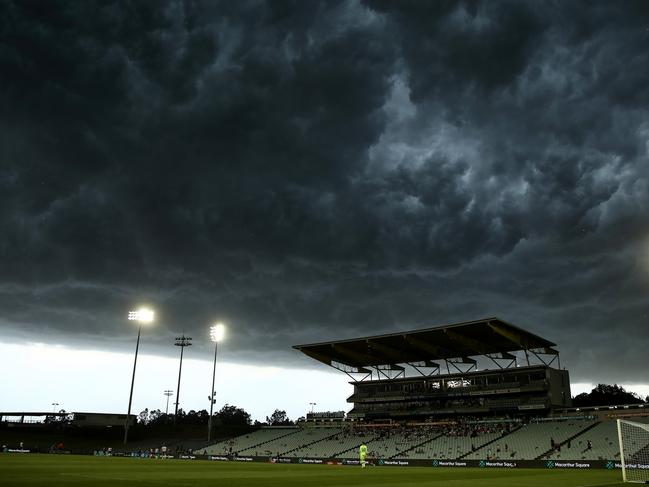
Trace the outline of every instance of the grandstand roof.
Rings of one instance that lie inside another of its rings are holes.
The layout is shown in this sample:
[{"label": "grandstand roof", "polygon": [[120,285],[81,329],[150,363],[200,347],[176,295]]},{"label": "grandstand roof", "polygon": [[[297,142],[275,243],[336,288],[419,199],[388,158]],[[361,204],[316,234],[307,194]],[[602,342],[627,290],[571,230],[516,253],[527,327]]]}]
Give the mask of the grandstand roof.
[{"label": "grandstand roof", "polygon": [[315,359],[328,365],[341,364],[360,369],[373,366],[419,362],[427,362],[480,355],[499,354],[523,350],[543,349],[544,353],[557,354],[552,348],[555,344],[537,335],[494,317],[479,320],[439,326],[424,329],[351,339],[294,346],[294,348]]}]

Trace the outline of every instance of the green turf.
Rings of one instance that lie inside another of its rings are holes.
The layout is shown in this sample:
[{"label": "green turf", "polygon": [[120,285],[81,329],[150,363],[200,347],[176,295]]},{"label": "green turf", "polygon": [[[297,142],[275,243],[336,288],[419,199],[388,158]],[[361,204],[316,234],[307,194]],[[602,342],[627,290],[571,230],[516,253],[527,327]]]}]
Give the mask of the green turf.
[{"label": "green turf", "polygon": [[369,467],[364,469],[350,466],[254,464],[220,462],[71,456],[0,454],[0,487],[23,486],[43,486],[47,487],[68,486],[164,486],[185,487],[190,486],[235,487],[253,486],[274,487],[296,486],[305,487],[334,487],[392,486],[421,487],[425,486],[472,487],[480,486],[493,487],[606,487],[622,486],[619,471],[598,470],[492,469],[451,469],[415,467]]}]

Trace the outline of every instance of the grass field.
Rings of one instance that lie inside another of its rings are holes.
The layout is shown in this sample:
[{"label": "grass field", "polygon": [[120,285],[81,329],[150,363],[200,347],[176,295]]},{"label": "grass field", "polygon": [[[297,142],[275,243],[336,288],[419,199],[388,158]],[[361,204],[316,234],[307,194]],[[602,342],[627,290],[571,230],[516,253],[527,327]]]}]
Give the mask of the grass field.
[{"label": "grass field", "polygon": [[177,487],[200,486],[221,487],[274,486],[327,487],[399,486],[414,487],[427,486],[474,487],[478,486],[495,487],[606,487],[622,486],[619,472],[602,470],[565,470],[523,469],[512,470],[500,469],[451,469],[416,467],[370,467],[363,469],[351,466],[252,464],[198,461],[139,459],[121,458],[42,455],[23,455],[1,454],[0,459],[0,487],[25,486],[51,487],[66,486],[172,486]]}]

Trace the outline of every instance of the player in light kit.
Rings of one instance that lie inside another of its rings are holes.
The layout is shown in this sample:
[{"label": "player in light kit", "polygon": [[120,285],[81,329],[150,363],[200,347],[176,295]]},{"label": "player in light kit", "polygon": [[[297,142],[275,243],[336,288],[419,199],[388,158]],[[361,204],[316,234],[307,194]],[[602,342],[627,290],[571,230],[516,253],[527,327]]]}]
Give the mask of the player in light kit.
[{"label": "player in light kit", "polygon": [[366,465],[367,447],[364,443],[360,445],[359,452],[359,456],[361,468],[365,468]]}]

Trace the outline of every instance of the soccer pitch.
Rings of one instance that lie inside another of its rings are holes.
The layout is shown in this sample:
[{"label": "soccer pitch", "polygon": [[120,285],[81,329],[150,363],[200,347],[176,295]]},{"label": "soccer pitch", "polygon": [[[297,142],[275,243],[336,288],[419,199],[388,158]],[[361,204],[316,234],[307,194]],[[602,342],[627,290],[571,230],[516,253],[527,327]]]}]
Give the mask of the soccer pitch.
[{"label": "soccer pitch", "polygon": [[192,486],[231,487],[261,486],[268,487],[300,486],[327,487],[399,486],[416,487],[431,486],[474,487],[479,486],[502,487],[605,487],[622,486],[619,471],[596,470],[496,469],[452,469],[417,467],[366,467],[315,465],[290,465],[274,464],[142,459],[78,456],[34,455],[20,455],[2,454],[0,458],[0,487],[25,486],[163,486],[186,487]]}]

